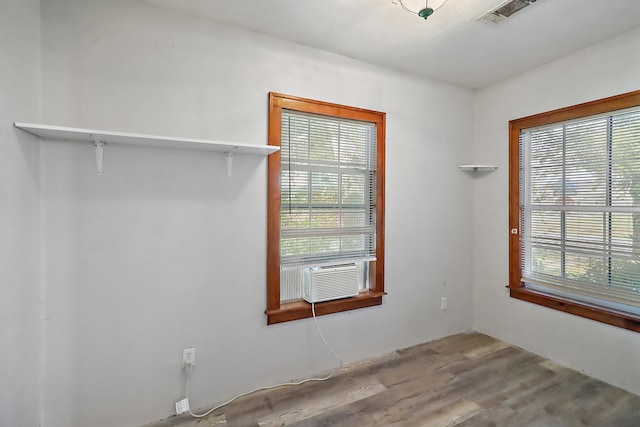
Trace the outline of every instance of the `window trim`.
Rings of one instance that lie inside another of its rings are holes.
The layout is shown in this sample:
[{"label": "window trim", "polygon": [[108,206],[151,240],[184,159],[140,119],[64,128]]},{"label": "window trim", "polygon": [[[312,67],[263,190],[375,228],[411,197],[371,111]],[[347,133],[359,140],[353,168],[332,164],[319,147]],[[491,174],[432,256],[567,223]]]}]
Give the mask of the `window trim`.
[{"label": "window trim", "polygon": [[[519,197],[520,193],[519,182],[519,139],[521,130],[529,128],[633,107],[640,106],[640,90],[627,93],[513,120],[509,121],[509,283],[508,288],[511,297],[575,315],[637,332],[640,332],[640,318],[630,314],[595,306],[526,288],[521,276],[520,257],[520,216]],[[518,230],[517,234],[510,233],[513,229]]]},{"label": "window trim", "polygon": [[[356,297],[324,302],[315,304],[316,315],[321,315],[374,306],[382,304],[382,297],[387,294],[384,290],[384,249],[385,153],[386,113],[270,92],[269,97],[268,140],[269,145],[281,146],[281,111],[285,109],[375,123],[377,130],[377,148],[376,241],[376,261],[371,262],[369,282],[369,290],[362,292]],[[265,311],[268,325],[312,317],[311,304],[304,301],[280,303],[280,178],[281,153],[278,151],[268,156],[267,236],[267,307]]]}]

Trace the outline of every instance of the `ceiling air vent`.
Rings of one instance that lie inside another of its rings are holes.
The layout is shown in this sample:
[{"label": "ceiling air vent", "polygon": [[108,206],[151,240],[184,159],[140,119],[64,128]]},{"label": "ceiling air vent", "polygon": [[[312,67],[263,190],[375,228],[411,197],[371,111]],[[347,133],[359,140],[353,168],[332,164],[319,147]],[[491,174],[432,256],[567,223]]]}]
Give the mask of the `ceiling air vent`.
[{"label": "ceiling air vent", "polygon": [[504,3],[503,3],[495,9],[485,14],[477,19],[478,21],[491,24],[497,24],[513,15],[528,6],[536,2],[536,0],[510,0]]}]

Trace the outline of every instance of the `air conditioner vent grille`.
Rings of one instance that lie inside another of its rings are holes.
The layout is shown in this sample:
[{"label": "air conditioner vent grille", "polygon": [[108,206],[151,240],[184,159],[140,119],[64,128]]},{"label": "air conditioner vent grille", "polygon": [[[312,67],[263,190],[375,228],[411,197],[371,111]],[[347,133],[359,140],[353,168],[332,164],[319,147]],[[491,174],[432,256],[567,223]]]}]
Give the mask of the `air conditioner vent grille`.
[{"label": "air conditioner vent grille", "polygon": [[493,24],[497,24],[513,15],[528,6],[536,2],[536,0],[510,0],[502,4],[495,9],[485,14],[477,19],[477,20],[481,22]]},{"label": "air conditioner vent grille", "polygon": [[359,291],[358,269],[355,264],[339,266],[307,269],[304,273],[302,298],[310,303],[326,301],[337,299],[350,297],[358,295]]}]

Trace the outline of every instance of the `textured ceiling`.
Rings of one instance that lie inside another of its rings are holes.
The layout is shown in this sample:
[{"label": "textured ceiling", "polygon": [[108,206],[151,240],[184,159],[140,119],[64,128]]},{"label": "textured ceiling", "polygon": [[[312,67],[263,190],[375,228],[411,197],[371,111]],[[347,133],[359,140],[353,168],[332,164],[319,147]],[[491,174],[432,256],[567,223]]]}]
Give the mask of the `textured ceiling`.
[{"label": "textured ceiling", "polygon": [[[205,17],[256,32],[417,75],[476,89],[481,88],[640,26],[640,0],[540,0],[497,25],[478,23],[475,19],[501,4],[505,0],[450,0],[426,21],[405,11],[390,0],[145,0],[152,4]],[[437,6],[443,0],[431,0],[430,5]]]}]

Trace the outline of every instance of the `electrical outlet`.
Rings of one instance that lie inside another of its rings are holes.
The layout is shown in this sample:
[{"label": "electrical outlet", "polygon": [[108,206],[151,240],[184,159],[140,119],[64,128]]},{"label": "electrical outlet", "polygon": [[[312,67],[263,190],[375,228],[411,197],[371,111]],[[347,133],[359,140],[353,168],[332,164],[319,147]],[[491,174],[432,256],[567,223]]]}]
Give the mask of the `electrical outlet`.
[{"label": "electrical outlet", "polygon": [[183,367],[185,367],[189,366],[194,367],[195,365],[195,348],[193,347],[189,347],[191,348],[187,348],[183,349]]},{"label": "electrical outlet", "polygon": [[175,403],[176,411],[176,415],[180,415],[188,411],[189,409],[189,403],[187,398],[186,398],[179,401]]},{"label": "electrical outlet", "polygon": [[445,297],[441,297],[441,304],[440,306],[441,310],[445,310],[447,306],[447,298]]}]

